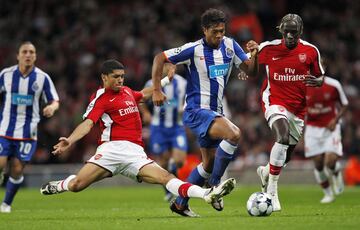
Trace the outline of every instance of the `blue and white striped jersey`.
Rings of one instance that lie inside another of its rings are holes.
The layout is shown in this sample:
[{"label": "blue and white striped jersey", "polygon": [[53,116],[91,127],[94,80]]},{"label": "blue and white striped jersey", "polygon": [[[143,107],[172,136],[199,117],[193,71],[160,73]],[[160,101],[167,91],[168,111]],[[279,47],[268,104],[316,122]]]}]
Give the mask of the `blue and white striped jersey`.
[{"label": "blue and white striped jersey", "polygon": [[[181,111],[183,111],[185,94],[186,85],[187,83],[185,79],[179,75],[175,74],[173,79],[170,84],[162,88],[162,89],[165,94],[167,98],[167,101],[162,107],[156,106],[153,107],[153,112],[151,125],[160,127],[171,128],[175,126],[183,126]],[[152,80],[149,80],[145,86],[147,87],[152,85]]]},{"label": "blue and white striped jersey", "polygon": [[40,120],[39,107],[41,96],[45,103],[59,100],[58,95],[53,83],[48,74],[36,67],[30,72],[28,76],[23,77],[19,70],[18,65],[16,65],[11,67],[3,69],[0,73],[0,92],[2,99],[0,106],[0,136],[8,137],[9,138],[22,140],[23,139],[37,139],[37,125]]},{"label": "blue and white striped jersey", "polygon": [[194,42],[188,43],[180,47],[164,51],[164,54],[171,64],[185,64],[187,83],[186,94],[185,109],[196,109],[200,108],[212,110],[222,114],[222,102],[224,93],[224,89],[228,81],[233,65],[237,67],[244,61],[249,59],[238,43],[233,38],[224,37],[218,50],[207,45],[204,38]]}]

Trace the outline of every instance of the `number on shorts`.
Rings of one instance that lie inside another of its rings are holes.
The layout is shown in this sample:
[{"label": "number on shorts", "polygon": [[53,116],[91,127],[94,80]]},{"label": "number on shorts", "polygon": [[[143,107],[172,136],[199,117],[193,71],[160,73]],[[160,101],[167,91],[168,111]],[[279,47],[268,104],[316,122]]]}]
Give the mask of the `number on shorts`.
[{"label": "number on shorts", "polygon": [[24,153],[25,154],[29,154],[31,150],[32,147],[31,143],[28,143],[20,142],[20,152]]}]

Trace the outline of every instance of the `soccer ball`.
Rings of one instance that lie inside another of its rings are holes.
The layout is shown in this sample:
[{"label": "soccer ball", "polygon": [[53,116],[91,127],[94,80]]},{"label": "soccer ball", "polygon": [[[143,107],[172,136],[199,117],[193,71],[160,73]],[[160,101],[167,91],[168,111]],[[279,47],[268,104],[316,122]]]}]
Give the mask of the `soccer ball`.
[{"label": "soccer ball", "polygon": [[267,193],[260,192],[259,192],[252,193],[247,202],[247,209],[248,213],[252,216],[268,216],[273,212],[273,208],[271,198]]}]

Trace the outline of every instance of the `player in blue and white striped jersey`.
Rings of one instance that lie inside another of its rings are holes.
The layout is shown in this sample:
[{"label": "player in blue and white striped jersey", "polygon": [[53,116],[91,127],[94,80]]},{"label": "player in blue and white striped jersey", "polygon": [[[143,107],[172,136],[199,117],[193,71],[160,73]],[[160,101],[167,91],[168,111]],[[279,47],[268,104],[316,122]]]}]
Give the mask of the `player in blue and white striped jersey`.
[{"label": "player in blue and white striped jersey", "polygon": [[[174,49],[167,50],[156,55],[153,63],[152,78],[154,86],[153,103],[158,106],[163,104],[167,97],[162,93],[160,83],[164,63],[169,62],[173,64],[185,64],[187,83],[185,107],[183,118],[184,124],[190,128],[198,137],[201,149],[202,157],[202,164],[193,170],[188,179],[188,181],[202,186],[207,178],[210,186],[219,184],[220,179],[233,156],[240,138],[240,129],[223,116],[222,100],[224,93],[224,89],[228,81],[233,66],[241,69],[247,74],[251,76],[257,75],[258,69],[257,55],[258,45],[255,41],[250,41],[246,44],[246,48],[250,51],[251,55],[250,60],[243,50],[235,40],[225,36],[225,30],[226,16],[222,11],[215,9],[209,9],[201,16],[201,23],[205,37],[197,41],[189,43]],[[171,209],[178,214],[186,216],[194,216],[188,207],[188,200],[178,198],[172,205]],[[220,200],[212,206],[217,210],[222,211],[224,201]]]},{"label": "player in blue and white striped jersey", "polygon": [[[175,74],[173,79],[170,83],[162,88],[167,97],[167,103],[160,107],[154,105],[151,114],[147,105],[143,104],[139,106],[145,124],[150,124],[150,146],[151,152],[156,162],[162,167],[166,169],[173,174],[177,176],[177,169],[182,167],[185,162],[188,148],[186,133],[185,128],[183,124],[182,117],[184,105],[185,93],[187,81],[179,75]],[[168,64],[164,66],[163,72],[163,76],[166,76],[170,70],[175,72],[175,66]],[[166,193],[165,199],[170,202],[174,195],[165,189]],[[146,83],[145,87],[152,86],[152,81],[150,80]]]},{"label": "player in blue and white striped jersey", "polygon": [[4,169],[10,157],[9,179],[6,185],[6,192],[5,197],[0,207],[0,212],[11,212],[11,205],[15,195],[24,179],[23,172],[26,163],[30,161],[36,149],[37,141],[37,125],[40,120],[40,99],[42,98],[48,105],[44,107],[43,112],[44,117],[51,117],[59,107],[59,98],[53,83],[48,74],[47,74],[35,66],[36,56],[36,51],[35,46],[29,41],[21,43],[17,55],[18,65],[3,69],[0,73],[0,93],[1,97],[0,106],[0,185],[2,182]]}]

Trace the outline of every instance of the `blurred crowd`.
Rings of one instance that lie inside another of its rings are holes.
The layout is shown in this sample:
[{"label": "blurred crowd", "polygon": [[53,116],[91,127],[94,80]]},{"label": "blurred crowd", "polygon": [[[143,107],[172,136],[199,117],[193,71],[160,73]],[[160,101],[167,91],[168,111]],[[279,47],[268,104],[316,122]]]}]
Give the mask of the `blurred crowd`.
[{"label": "blurred crowd", "polygon": [[[141,89],[146,81],[151,78],[151,68],[154,55],[161,50],[179,46],[187,42],[200,39],[202,35],[200,24],[200,17],[203,11],[210,7],[222,9],[228,16],[227,35],[233,37],[241,44],[251,39],[260,42],[281,37],[276,28],[282,16],[288,13],[298,13],[304,21],[304,30],[303,39],[316,45],[327,62],[326,74],[340,80],[350,101],[350,108],[343,120],[343,142],[345,156],[360,155],[360,118],[360,99],[359,95],[360,75],[360,37],[360,19],[356,12],[360,12],[360,2],[353,0],[314,0],[310,1],[264,0],[223,1],[217,0],[157,0],[153,1],[137,0],[130,1],[92,0],[83,1],[77,0],[16,0],[12,1],[0,0],[0,69],[16,64],[16,52],[21,41],[31,40],[36,46],[38,59],[36,65],[51,76],[57,88],[61,101],[61,106],[55,117],[43,121],[40,126],[38,151],[32,163],[43,163],[82,162],[95,152],[97,133],[95,129],[76,145],[69,154],[58,157],[51,156],[50,151],[60,136],[67,136],[81,120],[91,95],[100,85],[99,67],[104,60],[114,58],[124,63],[126,67],[126,84],[136,90]],[[244,81],[237,80],[234,75],[228,85],[226,94],[232,115],[232,120],[242,129],[242,137],[238,154],[248,161],[265,161],[272,144],[272,138],[260,108],[260,87],[265,75],[264,70],[257,78]],[[195,140],[190,134],[190,152],[198,152]],[[300,142],[295,155],[296,158],[303,158],[303,147]],[[146,140],[149,134],[145,128],[144,135]]]}]

